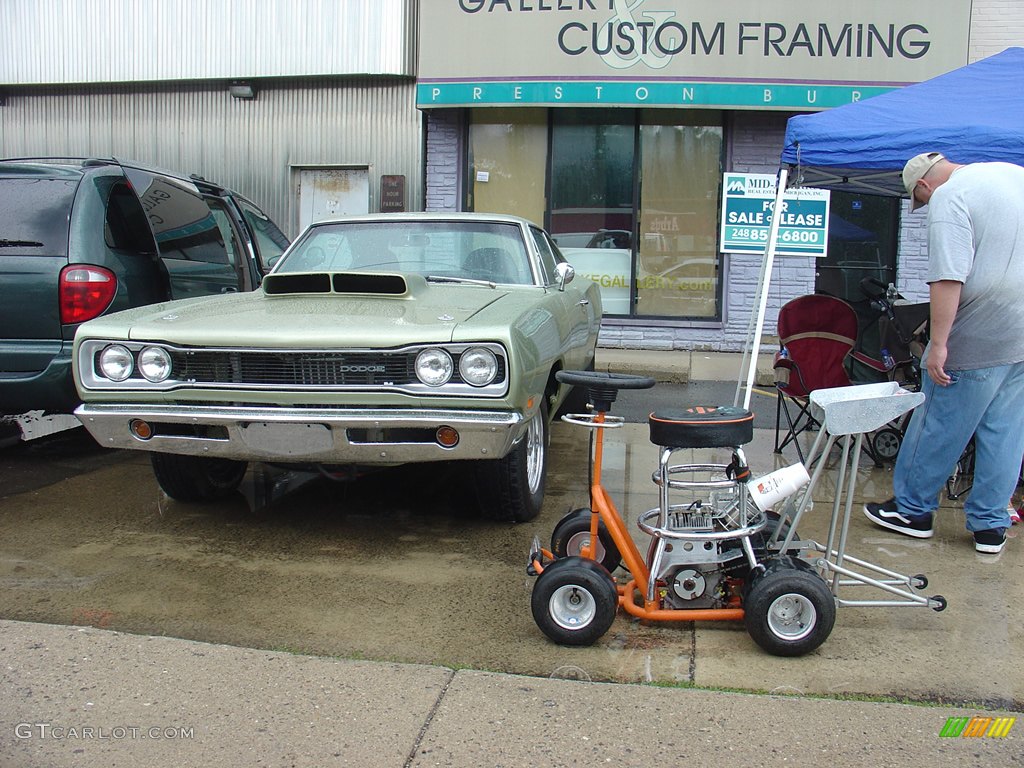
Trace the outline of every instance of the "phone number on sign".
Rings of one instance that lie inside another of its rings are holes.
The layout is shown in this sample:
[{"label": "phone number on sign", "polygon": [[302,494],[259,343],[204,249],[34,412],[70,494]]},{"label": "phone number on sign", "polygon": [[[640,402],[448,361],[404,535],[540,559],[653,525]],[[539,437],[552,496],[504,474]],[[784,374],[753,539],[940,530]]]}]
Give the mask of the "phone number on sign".
[{"label": "phone number on sign", "polygon": [[[817,244],[822,241],[823,232],[819,230],[808,230],[784,229],[779,232],[778,241],[785,243],[794,243]],[[729,241],[764,242],[768,240],[769,230],[753,228],[732,228],[729,232]]]}]

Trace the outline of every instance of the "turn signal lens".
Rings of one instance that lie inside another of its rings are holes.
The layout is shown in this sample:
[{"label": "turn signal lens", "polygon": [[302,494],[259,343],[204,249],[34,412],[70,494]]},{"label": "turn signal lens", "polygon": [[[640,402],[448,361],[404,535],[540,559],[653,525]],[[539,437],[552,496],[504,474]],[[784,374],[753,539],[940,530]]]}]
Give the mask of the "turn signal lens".
[{"label": "turn signal lens", "polygon": [[457,430],[448,426],[440,426],[436,432],[436,439],[439,445],[446,448],[453,448],[459,443],[459,434]]}]

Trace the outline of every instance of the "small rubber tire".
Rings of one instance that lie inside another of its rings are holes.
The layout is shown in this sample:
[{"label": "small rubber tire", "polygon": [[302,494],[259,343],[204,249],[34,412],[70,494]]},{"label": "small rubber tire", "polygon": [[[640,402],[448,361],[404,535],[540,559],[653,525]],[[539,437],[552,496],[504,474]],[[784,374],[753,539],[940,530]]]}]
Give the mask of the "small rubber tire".
[{"label": "small rubber tire", "polygon": [[525,434],[506,456],[500,459],[475,462],[474,475],[475,492],[481,513],[492,520],[504,522],[524,522],[532,520],[540,513],[544,499],[550,435],[547,404],[543,401],[529,423]]},{"label": "small rubber tire", "polygon": [[934,595],[929,598],[939,604],[935,606],[934,605],[933,610],[937,612],[941,612],[945,610],[947,606],[947,601],[945,597],[941,595]]},{"label": "small rubber tire", "polygon": [[871,448],[873,453],[879,460],[891,463],[895,462],[902,443],[903,437],[899,430],[891,427],[886,427],[875,432],[871,438]]},{"label": "small rubber tire", "polygon": [[566,557],[550,563],[535,581],[531,597],[531,609],[536,624],[547,637],[557,644],[573,646],[591,645],[607,632],[614,620],[618,606],[618,593],[613,579],[605,569],[594,561],[578,557]]},{"label": "small rubber tire", "polygon": [[168,497],[183,502],[211,502],[221,500],[236,492],[247,470],[248,462],[220,458],[162,453],[150,453],[152,467],[159,486]]},{"label": "small rubber tire", "polygon": [[[583,546],[589,543],[592,511],[586,508],[580,508],[570,512],[561,519],[555,527],[551,539],[551,551],[558,558],[573,556],[579,556]],[[603,521],[598,522],[598,542],[592,558],[610,573],[621,564],[621,555]]]},{"label": "small rubber tire", "polygon": [[780,563],[768,568],[764,574],[755,577],[744,604],[744,620],[748,632],[757,645],[772,655],[791,657],[803,655],[817,648],[827,639],[834,625],[836,614],[835,598],[825,582],[815,572]]},{"label": "small rubber tire", "polygon": [[923,590],[927,588],[929,582],[927,577],[923,574],[917,574],[911,577],[911,579],[915,588],[919,590]]}]

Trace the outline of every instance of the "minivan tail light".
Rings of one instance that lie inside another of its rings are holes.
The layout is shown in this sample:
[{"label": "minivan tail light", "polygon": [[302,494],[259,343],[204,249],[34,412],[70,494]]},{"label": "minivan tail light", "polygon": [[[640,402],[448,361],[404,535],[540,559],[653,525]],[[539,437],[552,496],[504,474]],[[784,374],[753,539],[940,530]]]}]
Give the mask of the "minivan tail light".
[{"label": "minivan tail light", "polygon": [[61,324],[77,324],[97,317],[109,307],[116,293],[117,281],[113,272],[106,268],[90,265],[68,265],[61,270],[59,283]]}]

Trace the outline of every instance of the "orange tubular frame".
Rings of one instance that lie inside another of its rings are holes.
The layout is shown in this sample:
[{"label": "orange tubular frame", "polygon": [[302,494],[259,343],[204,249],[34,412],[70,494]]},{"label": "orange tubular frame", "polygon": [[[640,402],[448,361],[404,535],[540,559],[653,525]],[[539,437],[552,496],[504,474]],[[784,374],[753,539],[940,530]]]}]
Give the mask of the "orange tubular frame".
[{"label": "orange tubular frame", "polygon": [[580,556],[589,559],[596,559],[592,552],[593,543],[598,541],[599,531],[599,521],[603,521],[623,560],[633,578],[624,585],[618,585],[619,605],[632,616],[651,621],[715,621],[724,620],[735,621],[744,619],[744,610],[738,607],[709,609],[663,609],[658,607],[658,602],[643,600],[642,604],[637,602],[636,594],[645,595],[651,575],[646,562],[628,531],[626,524],[601,483],[605,413],[598,413],[593,420],[597,431],[594,442],[593,475],[590,491],[592,512],[591,519],[590,540],[591,544],[581,549]]}]

